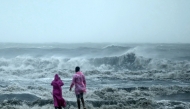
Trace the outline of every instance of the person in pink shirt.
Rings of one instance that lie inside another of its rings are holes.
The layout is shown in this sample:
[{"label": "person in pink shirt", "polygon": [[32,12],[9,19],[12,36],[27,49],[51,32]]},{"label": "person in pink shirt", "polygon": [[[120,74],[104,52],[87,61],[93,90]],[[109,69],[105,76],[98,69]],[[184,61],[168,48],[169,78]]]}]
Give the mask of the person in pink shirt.
[{"label": "person in pink shirt", "polygon": [[83,108],[86,109],[85,106],[83,95],[84,92],[85,94],[86,90],[86,80],[84,74],[80,71],[80,67],[77,66],[75,69],[75,73],[76,72],[73,77],[72,82],[70,86],[70,91],[71,91],[73,86],[75,86],[75,92],[77,100],[78,108],[79,109],[80,109],[80,99],[82,102]]},{"label": "person in pink shirt", "polygon": [[62,96],[62,90],[61,86],[65,85],[64,84],[58,75],[59,74],[55,74],[54,80],[53,80],[51,84],[53,87],[53,93],[52,94],[53,96],[55,109],[62,109],[62,107],[66,107],[66,102]]}]

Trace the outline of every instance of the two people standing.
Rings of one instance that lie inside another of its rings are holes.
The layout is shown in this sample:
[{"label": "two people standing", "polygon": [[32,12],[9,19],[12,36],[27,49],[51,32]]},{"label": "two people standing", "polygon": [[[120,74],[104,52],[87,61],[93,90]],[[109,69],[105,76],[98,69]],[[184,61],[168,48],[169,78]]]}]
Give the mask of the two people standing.
[{"label": "two people standing", "polygon": [[[85,104],[84,100],[83,95],[86,91],[86,80],[84,74],[80,71],[80,67],[77,66],[75,69],[75,73],[76,72],[73,77],[72,82],[70,86],[70,92],[72,89],[74,85],[75,87],[75,92],[77,100],[78,109],[82,109],[80,107],[80,102],[81,100],[84,109],[87,109],[85,108]],[[61,86],[65,85],[64,84],[61,80],[57,74],[56,73],[54,80],[53,80],[51,85],[53,86],[53,93],[54,103],[55,109],[63,109],[60,107],[65,107],[66,105],[66,103],[62,96],[62,90]],[[55,81],[57,82],[54,82]]]}]

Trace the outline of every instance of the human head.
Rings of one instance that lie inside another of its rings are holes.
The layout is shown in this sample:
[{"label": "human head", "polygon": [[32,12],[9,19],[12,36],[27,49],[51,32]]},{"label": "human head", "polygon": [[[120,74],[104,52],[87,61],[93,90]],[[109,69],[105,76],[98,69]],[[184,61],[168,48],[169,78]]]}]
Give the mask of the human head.
[{"label": "human head", "polygon": [[75,69],[75,73],[76,72],[80,71],[80,67],[77,66]]},{"label": "human head", "polygon": [[60,79],[61,78],[57,75],[59,74],[55,74],[54,78],[56,81]]}]

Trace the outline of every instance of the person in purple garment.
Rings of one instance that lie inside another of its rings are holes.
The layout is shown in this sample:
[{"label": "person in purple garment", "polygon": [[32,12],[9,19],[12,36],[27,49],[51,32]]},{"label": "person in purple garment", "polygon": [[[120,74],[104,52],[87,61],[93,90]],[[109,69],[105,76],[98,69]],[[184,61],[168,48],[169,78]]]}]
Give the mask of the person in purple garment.
[{"label": "person in purple garment", "polygon": [[86,109],[85,106],[83,95],[84,92],[86,92],[86,80],[84,75],[81,71],[80,73],[80,67],[77,66],[75,69],[75,73],[76,72],[73,77],[72,82],[70,86],[70,91],[71,91],[73,86],[75,86],[75,92],[77,100],[78,108],[79,109],[80,109],[80,99],[82,102],[83,108]]},{"label": "person in purple garment", "polygon": [[64,84],[58,75],[59,74],[55,74],[54,80],[53,80],[51,84],[53,87],[53,93],[52,94],[53,96],[55,109],[62,109],[62,107],[66,107],[66,102],[62,96],[62,90],[61,86],[65,85]]}]

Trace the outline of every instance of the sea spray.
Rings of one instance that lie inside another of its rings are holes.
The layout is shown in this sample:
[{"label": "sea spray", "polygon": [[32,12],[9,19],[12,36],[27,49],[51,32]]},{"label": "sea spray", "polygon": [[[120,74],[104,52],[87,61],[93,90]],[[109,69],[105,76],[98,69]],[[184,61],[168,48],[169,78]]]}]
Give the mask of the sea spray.
[{"label": "sea spray", "polygon": [[[76,99],[74,92],[70,92],[69,88],[74,71],[75,66],[81,66],[81,71],[85,74],[87,82],[87,93],[84,95],[87,109],[166,109],[186,109],[190,108],[189,100],[190,90],[189,86],[190,70],[190,62],[189,53],[190,44],[162,44],[162,46],[158,44],[119,44],[115,45],[111,44],[53,44],[3,44],[0,48],[0,91],[2,100],[0,104],[0,109],[53,109],[52,94],[51,96],[52,89],[51,82],[55,73],[58,73],[65,84],[63,87],[63,97],[67,100],[68,104],[67,109],[72,109],[76,108]],[[22,98],[26,96],[25,95],[36,98],[38,98],[33,101]]]}]

